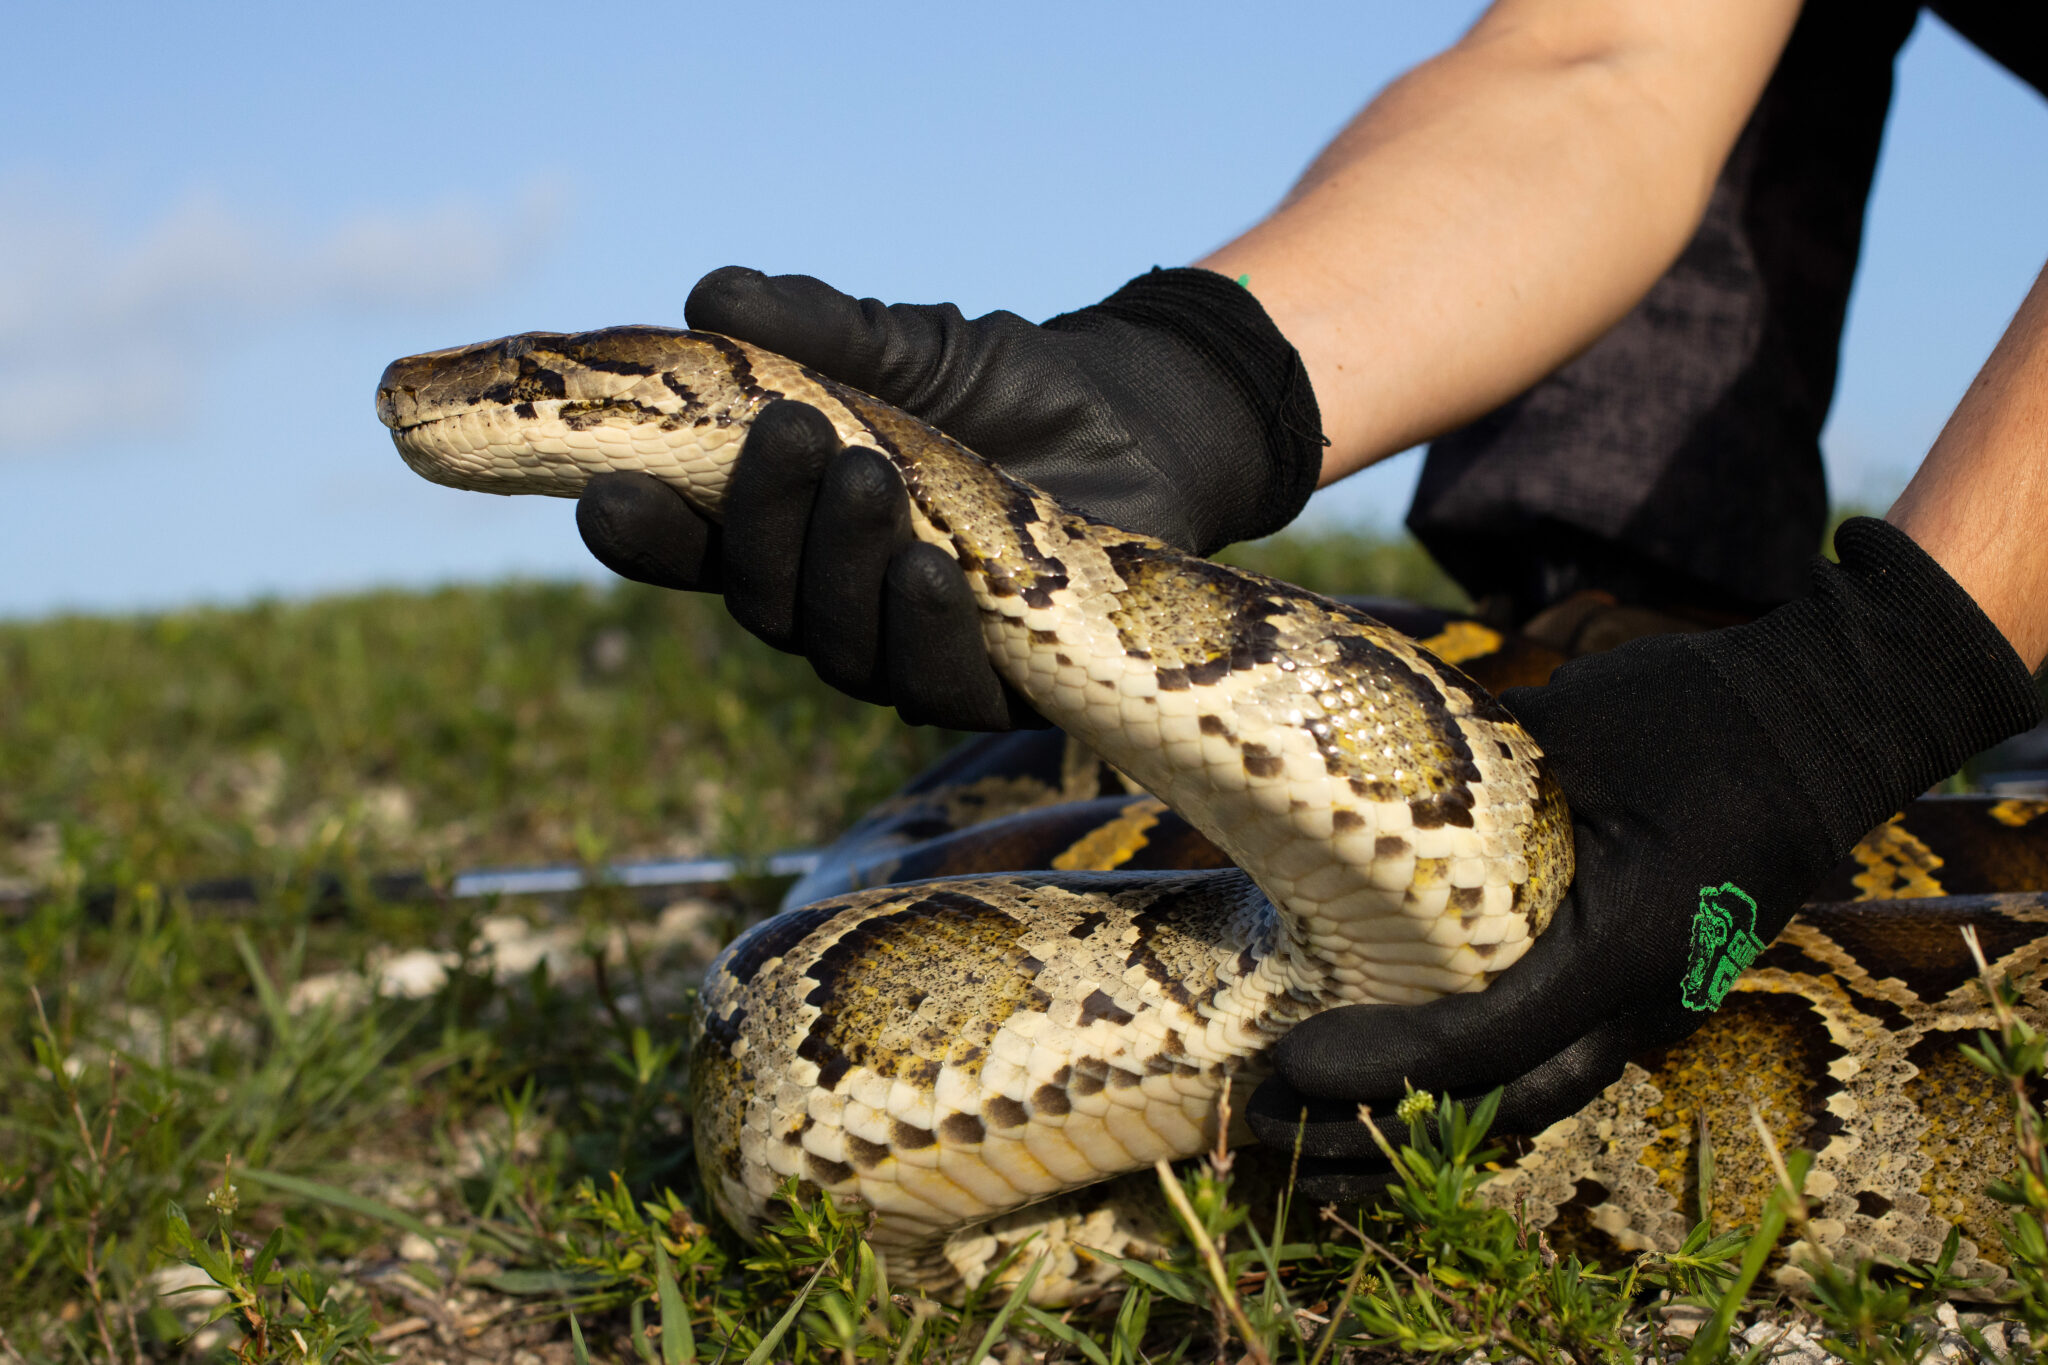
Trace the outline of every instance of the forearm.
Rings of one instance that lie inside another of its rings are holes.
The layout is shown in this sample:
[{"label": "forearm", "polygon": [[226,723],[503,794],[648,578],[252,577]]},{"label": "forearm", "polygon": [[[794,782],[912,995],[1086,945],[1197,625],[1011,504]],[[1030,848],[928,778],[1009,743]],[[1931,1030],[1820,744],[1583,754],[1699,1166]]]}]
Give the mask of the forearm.
[{"label": "forearm", "polygon": [[2044,271],[1887,519],[1925,549],[1974,599],[2030,669],[2038,671],[2048,653],[2048,269]]},{"label": "forearm", "polygon": [[1797,0],[1704,0],[1647,6],[1625,0],[1501,0],[1457,46],[1391,85],[1323,152],[1276,213],[1199,264],[1250,281],[1250,288],[1304,358],[1332,444],[1323,464],[1325,482],[1484,413],[1554,369],[1618,320],[1669,265],[1696,227],[1717,173],[1775,62],[1797,10]]}]

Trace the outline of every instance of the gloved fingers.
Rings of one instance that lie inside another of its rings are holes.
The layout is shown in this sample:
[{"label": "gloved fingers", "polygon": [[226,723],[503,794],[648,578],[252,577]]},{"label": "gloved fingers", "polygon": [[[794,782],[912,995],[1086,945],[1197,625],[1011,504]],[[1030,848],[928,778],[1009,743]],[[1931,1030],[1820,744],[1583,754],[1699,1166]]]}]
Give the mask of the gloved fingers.
[{"label": "gloved fingers", "polygon": [[613,472],[594,476],[577,502],[576,522],[586,546],[601,563],[622,577],[661,587],[684,590],[719,591],[721,584],[721,529],[696,513],[676,490],[651,475],[637,472]]},{"label": "gloved fingers", "polygon": [[[1289,1158],[1298,1144],[1303,1158],[1387,1164],[1368,1128],[1358,1117],[1359,1105],[1353,1101],[1305,1097],[1278,1075],[1263,1080],[1247,1103],[1244,1118],[1261,1145]],[[1396,1145],[1404,1139],[1405,1129],[1387,1126],[1393,1108],[1374,1109],[1374,1120]]]},{"label": "gloved fingers", "polygon": [[1526,1073],[1631,1004],[1614,978],[1605,954],[1584,952],[1574,917],[1560,914],[1558,923],[1483,993],[1450,995],[1416,1006],[1362,1005],[1341,1007],[1310,1017],[1282,1038],[1274,1050],[1277,1068],[1301,1093],[1335,1099],[1400,1096],[1407,1085],[1435,1093],[1482,1093]]},{"label": "gloved fingers", "polygon": [[877,451],[851,446],[832,459],[819,486],[804,545],[799,596],[802,648],[823,681],[859,699],[885,705],[892,700],[880,667],[884,582],[892,558],[913,541],[907,497],[897,470]]},{"label": "gloved fingers", "polygon": [[915,542],[892,558],[887,572],[883,622],[883,652],[889,693],[906,722],[966,730],[990,731],[1012,729],[1010,698],[988,657],[981,630],[980,613],[957,562],[935,546]]},{"label": "gloved fingers", "polygon": [[729,611],[740,624],[776,648],[793,653],[800,649],[799,594],[802,558],[813,507],[825,468],[842,447],[829,421],[815,407],[780,400],[762,408],[732,469],[725,498],[723,534],[724,590]]},{"label": "gloved fingers", "polygon": [[1561,1051],[1506,1084],[1493,1131],[1531,1136],[1585,1107],[1621,1075],[1630,1058],[1672,1040],[1670,1028],[1639,1014],[1605,1022]]},{"label": "gloved fingers", "polygon": [[[1262,1082],[1246,1105],[1245,1117],[1262,1147],[1270,1149],[1272,1160],[1293,1172],[1295,1204],[1375,1205],[1392,1176],[1392,1167],[1359,1117],[1356,1103],[1304,1098],[1277,1075]],[[1403,1130],[1386,1133],[1397,1144],[1406,1138]]]},{"label": "gloved fingers", "polygon": [[783,355],[866,392],[900,404],[922,381],[924,370],[938,359],[923,311],[914,306],[891,308],[872,300],[859,300],[805,274],[771,276],[751,268],[728,266],[710,272],[692,289],[684,308],[689,326],[730,335]]},{"label": "gloved fingers", "polygon": [[[1391,1167],[1357,1114],[1358,1103],[1304,1097],[1276,1075],[1256,1090],[1245,1117],[1262,1144],[1289,1155],[1300,1141],[1296,1197],[1319,1203],[1372,1202],[1392,1178]],[[1489,1137],[1532,1136],[1584,1108],[1620,1077],[1630,1058],[1683,1037],[1699,1019],[1668,1011],[1657,1014],[1642,1013],[1606,1022],[1523,1075],[1506,1083]],[[1394,1117],[1399,1094],[1366,1105],[1384,1134],[1398,1147],[1408,1141],[1406,1126]],[[1483,1096],[1474,1093],[1456,1096],[1469,1108]]]},{"label": "gloved fingers", "polygon": [[1370,1209],[1379,1206],[1388,1187],[1395,1179],[1391,1166],[1384,1163],[1374,1167],[1348,1161],[1315,1158],[1304,1155],[1295,1172],[1293,1201],[1296,1208],[1336,1205],[1341,1211],[1361,1207]]}]

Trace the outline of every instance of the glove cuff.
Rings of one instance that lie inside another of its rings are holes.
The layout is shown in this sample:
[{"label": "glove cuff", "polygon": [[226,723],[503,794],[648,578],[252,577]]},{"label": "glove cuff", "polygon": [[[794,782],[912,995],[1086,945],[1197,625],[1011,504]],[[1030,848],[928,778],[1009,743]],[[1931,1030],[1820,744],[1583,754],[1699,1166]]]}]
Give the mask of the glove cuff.
[{"label": "glove cuff", "polygon": [[[1051,330],[1094,331],[1093,319],[1113,319],[1168,341],[1237,399],[1241,412],[1219,417],[1227,425],[1246,425],[1264,443],[1264,471],[1244,468],[1244,444],[1209,431],[1175,445],[1191,467],[1171,472],[1187,481],[1190,505],[1208,523],[1197,527],[1197,552],[1207,554],[1226,545],[1271,534],[1297,517],[1319,481],[1325,445],[1318,405],[1303,361],[1249,290],[1226,276],[1200,268],[1154,269],[1128,282],[1097,305],[1046,321]],[[1214,382],[1202,387],[1217,393]]]},{"label": "glove cuff", "polygon": [[1971,755],[2040,721],[2043,707],[2034,679],[1991,620],[1937,562],[1900,530],[1874,518],[1854,518],[1835,532],[1839,564],[1816,561],[1811,593],[1747,626],[1685,638],[1744,703],[1798,782],[1830,844],[1845,849],[1913,796],[1954,773]]}]

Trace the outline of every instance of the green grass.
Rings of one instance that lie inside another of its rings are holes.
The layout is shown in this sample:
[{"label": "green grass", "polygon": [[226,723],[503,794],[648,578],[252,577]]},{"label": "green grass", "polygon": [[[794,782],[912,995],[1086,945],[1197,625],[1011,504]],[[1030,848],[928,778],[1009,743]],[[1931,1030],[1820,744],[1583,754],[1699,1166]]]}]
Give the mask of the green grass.
[{"label": "green grass", "polygon": [[[1850,1359],[1909,1360],[1947,1286],[1943,1267],[1814,1267],[1817,1290],[1802,1306],[1739,1298],[1803,1219],[1797,1153],[1761,1230],[1702,1227],[1681,1253],[1597,1268],[1553,1255],[1540,1236],[1473,1198],[1486,1156],[1482,1115],[1410,1115],[1400,1183],[1380,1213],[1326,1218],[1234,1196],[1227,1155],[1179,1173],[1190,1248],[1171,1262],[1126,1265],[1126,1289],[1080,1309],[1050,1314],[999,1288],[949,1308],[891,1289],[853,1221],[828,1208],[793,1206],[759,1246],[738,1245],[697,1201],[688,1149],[681,1015],[706,950],[762,905],[759,897],[672,906],[656,935],[647,908],[604,888],[552,907],[377,901],[365,871],[774,848],[822,840],[949,740],[840,699],[727,624],[713,603],[632,588],[511,585],[119,619],[0,625],[0,875],[43,890],[0,929],[0,1361],[495,1359],[813,1362],[1060,1359],[1095,1364],[1490,1356],[1582,1361],[1685,1352],[1658,1316],[1676,1298],[1701,1301],[1705,1344],[1760,1315],[1834,1336]],[[2015,1205],[2016,1320],[2048,1328],[2048,1184],[2025,1078],[2042,1074],[2041,1042],[2016,1021],[1982,1046],[1986,1066],[2012,1080],[2022,1139],[2000,1193]],[[1329,540],[1251,546],[1240,558],[1322,588],[1450,599],[1413,549]],[[509,972],[477,949],[521,915],[566,945],[550,962]],[[332,988],[426,951],[444,967],[408,999]],[[193,906],[174,889],[188,879],[233,874],[259,879],[255,907]],[[307,888],[332,871],[344,875],[348,914],[318,914]],[[84,888],[113,888],[108,912]]]},{"label": "green grass", "polygon": [[0,628],[0,876],[42,882],[67,858],[96,880],[161,881],[230,874],[285,875],[307,863],[470,864],[736,850],[750,852],[821,839],[940,749],[943,740],[817,686],[806,669],[763,648],[725,619],[714,600],[650,589],[536,584],[389,594],[128,619],[71,618]]},{"label": "green grass", "polygon": [[1310,534],[1288,533],[1228,548],[1217,558],[1286,581],[1331,594],[1392,598],[1430,606],[1464,609],[1471,605],[1468,597],[1412,539],[1387,537],[1353,531],[1334,530]]}]

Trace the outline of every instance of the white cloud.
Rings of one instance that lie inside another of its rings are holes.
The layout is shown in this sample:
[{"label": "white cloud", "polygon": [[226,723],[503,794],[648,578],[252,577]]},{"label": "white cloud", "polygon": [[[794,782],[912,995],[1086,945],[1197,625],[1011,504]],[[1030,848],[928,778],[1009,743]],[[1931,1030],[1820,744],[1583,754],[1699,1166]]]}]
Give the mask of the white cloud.
[{"label": "white cloud", "polygon": [[501,284],[555,235],[554,199],[539,189],[497,206],[457,199],[408,209],[359,211],[312,231],[203,191],[190,193],[132,233],[115,233],[87,204],[42,184],[0,184],[0,453],[74,444],[114,435],[169,431],[184,424],[185,395],[196,392],[217,355],[260,338],[264,328],[309,317],[416,313],[462,302]]}]

